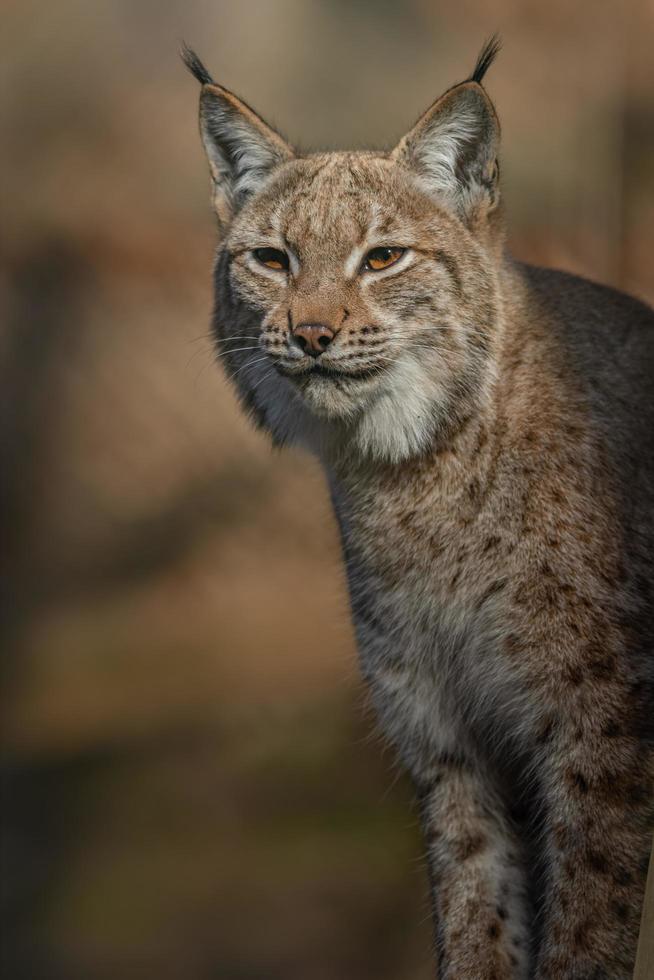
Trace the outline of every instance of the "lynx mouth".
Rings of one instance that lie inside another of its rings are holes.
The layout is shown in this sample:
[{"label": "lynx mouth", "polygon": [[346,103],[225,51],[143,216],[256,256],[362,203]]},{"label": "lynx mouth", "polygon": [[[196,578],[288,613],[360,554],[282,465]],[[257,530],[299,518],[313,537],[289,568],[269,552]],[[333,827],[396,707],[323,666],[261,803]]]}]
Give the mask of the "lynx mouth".
[{"label": "lynx mouth", "polygon": [[328,367],[316,363],[301,372],[289,371],[280,365],[276,367],[280,373],[298,383],[305,385],[310,383],[315,379],[323,379],[329,382],[338,383],[360,382],[376,378],[382,373],[383,368],[379,366],[352,371],[346,371],[336,367]]},{"label": "lynx mouth", "polygon": [[379,375],[381,369],[377,367],[361,369],[357,371],[344,371],[337,368],[336,369],[317,364],[308,372],[308,378],[315,377],[319,377],[331,380],[358,381],[370,379]]}]

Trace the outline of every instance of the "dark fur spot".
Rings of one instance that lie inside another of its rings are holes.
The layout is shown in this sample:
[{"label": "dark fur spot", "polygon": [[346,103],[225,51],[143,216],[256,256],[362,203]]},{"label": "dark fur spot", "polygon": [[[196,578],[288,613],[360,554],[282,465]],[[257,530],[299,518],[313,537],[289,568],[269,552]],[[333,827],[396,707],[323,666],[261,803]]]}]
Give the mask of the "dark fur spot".
[{"label": "dark fur spot", "polygon": [[485,837],[481,834],[469,834],[452,842],[452,849],[457,860],[463,862],[480,852],[484,848],[486,841]]},{"label": "dark fur spot", "polygon": [[433,254],[436,261],[443,265],[452,280],[453,284],[458,295],[462,295],[462,282],[457,263],[454,258],[439,248]]},{"label": "dark fur spot", "polygon": [[584,922],[575,929],[573,940],[576,948],[579,949],[584,949],[587,945],[589,925],[589,922]]},{"label": "dark fur spot", "polygon": [[444,769],[455,770],[460,770],[466,767],[466,759],[464,755],[454,752],[443,752],[438,757],[436,764]]},{"label": "dark fur spot", "polygon": [[488,930],[488,934],[491,939],[496,939],[499,937],[501,930],[501,926],[499,922],[494,922],[489,925]]},{"label": "dark fur spot", "polygon": [[476,499],[479,494],[480,490],[480,486],[478,480],[472,480],[467,487],[467,493],[470,500],[473,501]]},{"label": "dark fur spot", "polygon": [[628,870],[623,868],[615,872],[613,876],[613,879],[616,884],[620,886],[627,886],[631,884],[633,880],[633,875]]},{"label": "dark fur spot", "polygon": [[504,645],[505,649],[508,654],[515,654],[519,649],[520,645],[518,637],[514,634],[510,634],[505,638]]},{"label": "dark fur spot", "polygon": [[425,841],[428,848],[431,844],[432,845],[442,837],[442,833],[438,828],[431,826],[429,830],[425,836]]},{"label": "dark fur spot", "polygon": [[501,920],[506,920],[508,914],[506,910],[503,906],[496,906],[496,912],[498,916]]},{"label": "dark fur spot", "polygon": [[578,666],[571,666],[567,668],[564,676],[567,681],[575,686],[582,684],[583,676],[581,671]]},{"label": "dark fur spot", "polygon": [[507,583],[506,579],[498,579],[490,585],[476,602],[476,608],[478,609],[489,599],[494,595],[502,591],[506,587]]},{"label": "dark fur spot", "polygon": [[629,909],[627,905],[621,902],[613,901],[612,904],[612,908],[617,918],[622,922],[626,922],[628,918],[629,914]]},{"label": "dark fur spot", "polygon": [[614,674],[616,667],[616,659],[612,654],[607,654],[606,656],[597,658],[591,661],[589,665],[590,671],[595,678],[602,680],[609,678]]},{"label": "dark fur spot", "polygon": [[606,857],[598,851],[590,850],[587,856],[587,861],[590,867],[595,871],[599,873],[605,873],[608,869],[608,863]]},{"label": "dark fur spot", "polygon": [[556,840],[557,845],[561,850],[565,848],[568,838],[568,831],[564,823],[560,822],[555,825],[553,829],[553,833]]},{"label": "dark fur spot", "polygon": [[413,521],[416,516],[416,510],[412,509],[403,514],[399,521],[400,526],[406,529]]},{"label": "dark fur spot", "polygon": [[536,738],[537,743],[542,744],[546,743],[552,736],[554,728],[554,722],[552,719],[548,719],[544,724],[540,731],[537,733]]},{"label": "dark fur spot", "polygon": [[577,869],[574,863],[569,859],[564,862],[563,867],[564,872],[566,876],[571,880],[575,878],[577,873]]},{"label": "dark fur spot", "polygon": [[569,779],[571,784],[583,794],[588,793],[588,783],[583,774],[578,771],[574,772],[569,772]]},{"label": "dark fur spot", "polygon": [[523,585],[516,588],[514,595],[514,601],[519,605],[530,605],[532,601],[531,590]]}]

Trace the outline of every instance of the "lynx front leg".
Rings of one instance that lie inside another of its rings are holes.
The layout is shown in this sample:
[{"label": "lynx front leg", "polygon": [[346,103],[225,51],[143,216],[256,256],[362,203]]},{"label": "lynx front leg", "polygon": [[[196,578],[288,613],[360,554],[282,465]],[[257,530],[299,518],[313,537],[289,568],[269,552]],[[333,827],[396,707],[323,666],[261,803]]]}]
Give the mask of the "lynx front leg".
[{"label": "lynx front leg", "polygon": [[485,776],[461,759],[444,757],[433,769],[421,792],[422,817],[430,867],[440,980],[526,980],[529,968],[529,913],[521,848],[504,815],[502,805]]},{"label": "lynx front leg", "polygon": [[608,735],[579,729],[576,740],[556,737],[541,769],[546,807],[544,842],[546,846],[547,890],[543,912],[542,941],[536,972],[537,980],[628,980],[632,978],[651,837],[651,782],[646,751],[621,736],[618,724],[606,725]]}]

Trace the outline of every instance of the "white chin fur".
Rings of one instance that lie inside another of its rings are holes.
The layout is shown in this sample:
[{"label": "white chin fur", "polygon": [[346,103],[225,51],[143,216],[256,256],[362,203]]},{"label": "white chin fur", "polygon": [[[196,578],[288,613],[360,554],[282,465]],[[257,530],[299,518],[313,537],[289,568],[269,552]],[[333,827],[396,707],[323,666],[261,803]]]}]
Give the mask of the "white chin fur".
[{"label": "white chin fur", "polygon": [[427,449],[435,434],[438,416],[437,404],[445,399],[445,394],[417,361],[409,356],[400,358],[379,380],[379,384],[356,393],[340,392],[321,383],[301,393],[288,381],[275,373],[270,375],[256,387],[255,400],[265,412],[266,423],[276,441],[287,444],[299,444],[326,460],[345,455],[396,463],[420,454]]},{"label": "white chin fur", "polygon": [[333,419],[345,420],[355,418],[367,403],[370,394],[370,384],[360,385],[356,382],[340,382],[320,377],[310,378],[308,384],[300,392],[301,399],[316,416],[327,423]]},{"label": "white chin fur", "polygon": [[435,401],[434,380],[428,377],[419,363],[410,356],[398,360],[384,379],[371,405],[357,417],[353,435],[356,447],[361,455],[396,463],[421,453],[426,449],[435,432]]}]

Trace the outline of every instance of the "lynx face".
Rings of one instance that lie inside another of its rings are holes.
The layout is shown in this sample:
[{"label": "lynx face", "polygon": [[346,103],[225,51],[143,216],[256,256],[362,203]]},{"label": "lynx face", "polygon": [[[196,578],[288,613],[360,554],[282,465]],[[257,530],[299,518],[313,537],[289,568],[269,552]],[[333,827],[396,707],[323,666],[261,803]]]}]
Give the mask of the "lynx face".
[{"label": "lynx face", "polygon": [[300,440],[323,452],[352,452],[396,461],[422,451],[438,432],[464,417],[491,381],[486,370],[498,316],[492,220],[497,198],[497,120],[480,82],[471,80],[444,94],[391,154],[333,153],[300,157],[237,97],[216,85],[190,54],[186,61],[203,83],[199,118],[214,182],[214,203],[223,234],[216,265],[216,309],[214,327],[220,351],[245,405],[278,443]]}]

